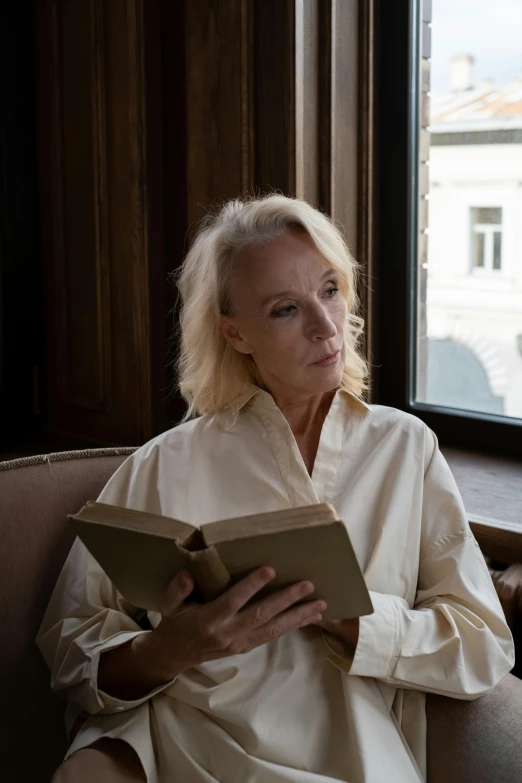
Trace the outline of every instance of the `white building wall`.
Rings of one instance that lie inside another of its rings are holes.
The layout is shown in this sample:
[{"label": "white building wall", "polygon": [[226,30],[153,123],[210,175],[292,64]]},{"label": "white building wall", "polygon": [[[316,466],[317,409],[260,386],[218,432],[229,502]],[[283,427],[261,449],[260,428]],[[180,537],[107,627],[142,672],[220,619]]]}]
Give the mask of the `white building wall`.
[{"label": "white building wall", "polygon": [[[451,337],[468,345],[481,360],[488,374],[493,393],[503,395],[506,415],[522,417],[522,359],[515,336],[522,333],[522,145],[496,145],[433,146],[430,155],[430,179],[427,312],[429,337]],[[503,220],[502,270],[498,272],[471,271],[471,207],[501,207]]]}]

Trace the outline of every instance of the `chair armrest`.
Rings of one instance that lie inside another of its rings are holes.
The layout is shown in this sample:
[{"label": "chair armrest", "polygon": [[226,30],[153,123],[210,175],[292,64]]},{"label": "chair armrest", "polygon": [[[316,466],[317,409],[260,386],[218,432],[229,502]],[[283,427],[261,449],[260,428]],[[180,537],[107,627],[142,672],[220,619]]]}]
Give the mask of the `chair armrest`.
[{"label": "chair armrest", "polygon": [[427,759],[428,783],[513,783],[522,779],[522,681],[509,674],[491,692],[473,701],[465,701],[427,693],[426,707],[427,715]]},{"label": "chair armrest", "polygon": [[514,639],[516,660],[513,672],[517,677],[522,677],[522,527],[497,520],[472,516],[469,520],[470,526],[485,557],[492,579]]}]

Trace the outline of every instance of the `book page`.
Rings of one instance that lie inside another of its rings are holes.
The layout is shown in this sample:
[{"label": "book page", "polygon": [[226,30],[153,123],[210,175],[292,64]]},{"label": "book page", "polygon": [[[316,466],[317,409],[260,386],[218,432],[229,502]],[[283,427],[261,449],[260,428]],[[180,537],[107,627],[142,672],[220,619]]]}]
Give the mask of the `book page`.
[{"label": "book page", "polygon": [[321,503],[302,507],[285,509],[277,511],[221,520],[201,526],[203,537],[207,546],[213,545],[226,541],[230,541],[287,530],[291,530],[320,525],[327,525],[338,519],[337,512],[331,504]]},{"label": "book page", "polygon": [[96,524],[133,531],[168,539],[177,540],[182,544],[190,539],[196,530],[194,526],[176,519],[112,505],[89,501],[76,515],[70,515],[70,519],[91,524]]}]

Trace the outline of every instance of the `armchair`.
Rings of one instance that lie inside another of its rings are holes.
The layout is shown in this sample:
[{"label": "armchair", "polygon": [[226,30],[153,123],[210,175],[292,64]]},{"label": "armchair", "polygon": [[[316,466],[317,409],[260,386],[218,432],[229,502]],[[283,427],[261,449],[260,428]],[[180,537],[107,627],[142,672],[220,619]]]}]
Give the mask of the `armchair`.
[{"label": "armchair", "polygon": [[[0,528],[2,544],[0,559],[0,611],[2,634],[0,662],[4,708],[4,727],[0,735],[0,778],[11,783],[47,783],[67,750],[63,723],[64,703],[50,691],[49,673],[34,642],[37,631],[54,585],[73,541],[73,532],[66,523],[66,515],[76,511],[85,501],[96,497],[115,470],[134,449],[122,448],[58,453],[0,463]],[[522,681],[509,673],[493,692],[471,702],[430,695],[427,699],[428,731],[428,783],[483,783],[522,780]],[[491,554],[490,568],[508,618],[518,639],[522,625],[522,568],[514,562],[522,563],[522,533],[511,537],[505,551],[499,548],[502,532],[495,533],[493,543],[487,530],[476,528],[477,538],[486,555]]]}]

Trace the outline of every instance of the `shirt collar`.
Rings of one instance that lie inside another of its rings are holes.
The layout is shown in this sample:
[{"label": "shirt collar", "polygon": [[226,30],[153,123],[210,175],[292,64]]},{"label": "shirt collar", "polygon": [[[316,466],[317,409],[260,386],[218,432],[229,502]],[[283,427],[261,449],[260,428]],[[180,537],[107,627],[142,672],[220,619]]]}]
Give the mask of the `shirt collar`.
[{"label": "shirt collar", "polygon": [[[271,394],[254,383],[250,383],[243,392],[236,397],[230,406],[235,411],[239,412],[250,400],[256,396],[256,401],[261,404],[267,404],[272,405],[274,401]],[[371,411],[371,406],[352,393],[339,388],[336,393],[336,397],[341,395],[346,397],[350,401],[368,411]]]}]

